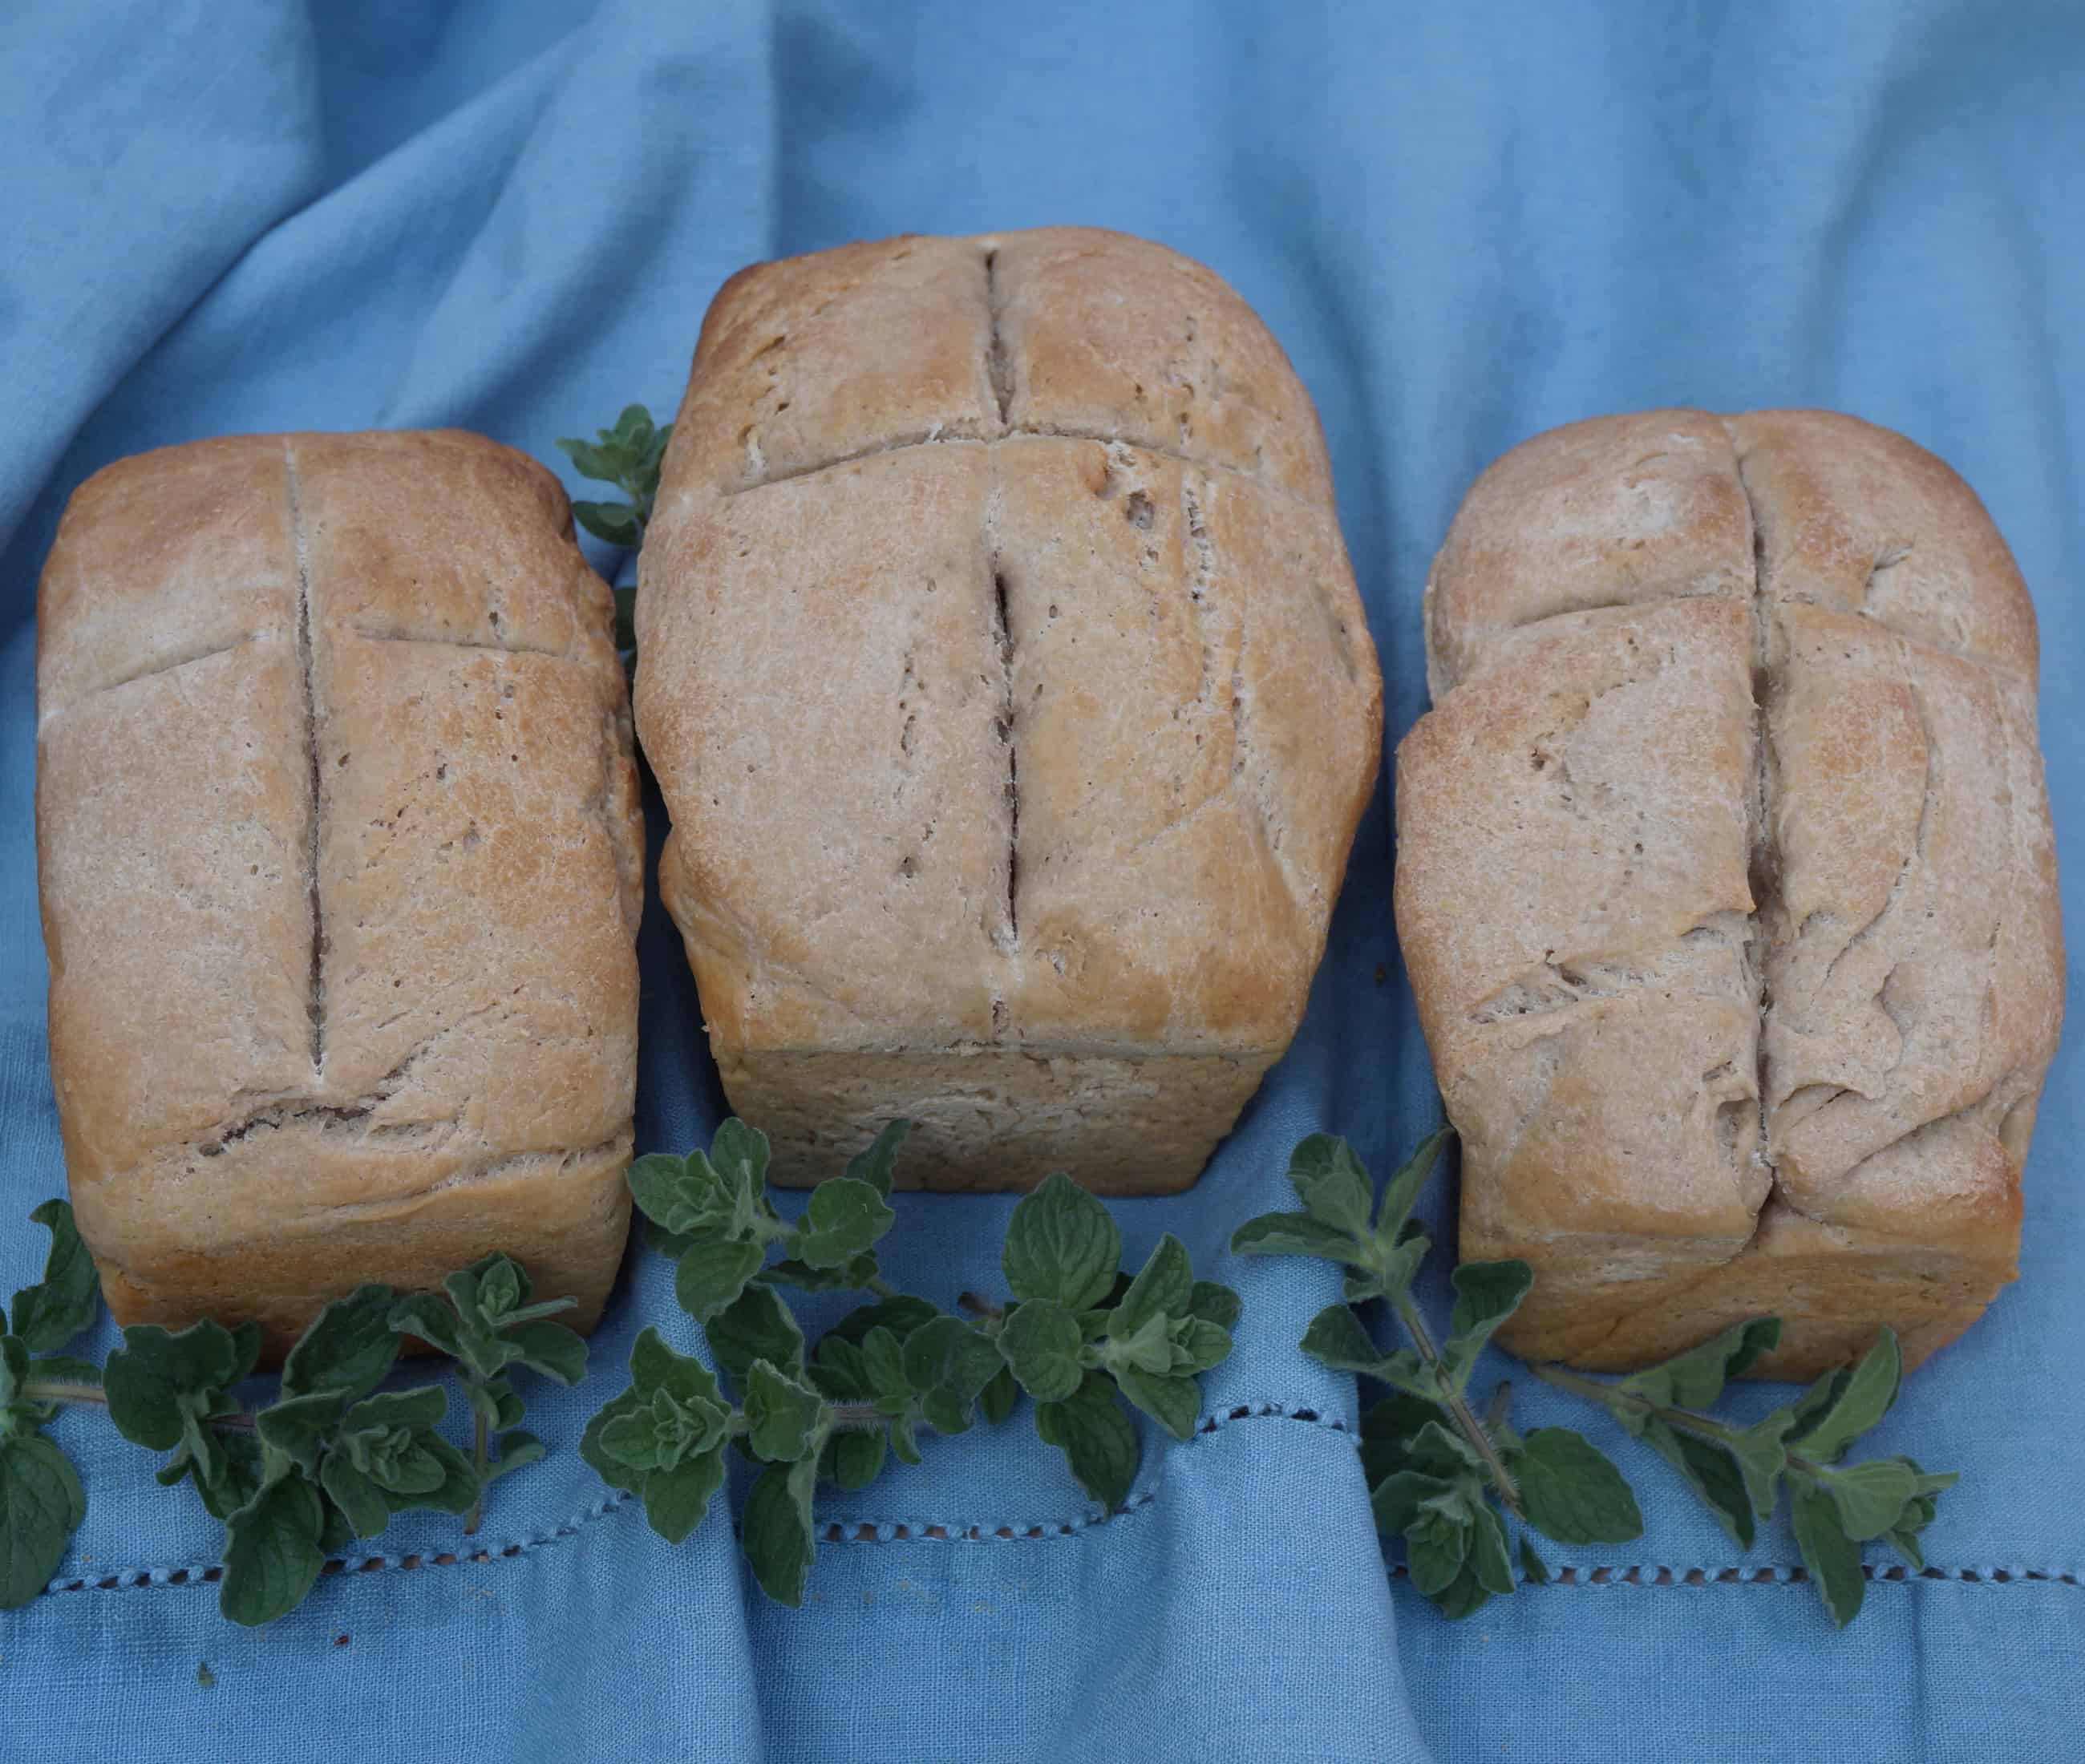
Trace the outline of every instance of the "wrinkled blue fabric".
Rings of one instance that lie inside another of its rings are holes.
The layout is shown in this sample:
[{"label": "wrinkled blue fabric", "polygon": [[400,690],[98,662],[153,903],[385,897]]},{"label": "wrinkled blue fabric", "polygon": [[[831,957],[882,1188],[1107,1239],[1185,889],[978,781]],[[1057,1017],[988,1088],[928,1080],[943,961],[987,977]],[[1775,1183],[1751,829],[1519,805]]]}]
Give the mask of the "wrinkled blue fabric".
[{"label": "wrinkled blue fabric", "polygon": [[[541,456],[635,399],[672,409],[708,297],[743,262],[878,235],[1093,222],[1162,239],[1229,278],[1282,338],[1323,414],[1347,536],[1384,664],[1392,742],[1425,706],[1418,600],[1429,557],[1473,473],[1530,432],[1587,413],[1665,404],[1837,405],[1903,430],[1951,460],[1983,494],[2039,599],[2045,741],[2074,944],[2085,884],[2085,17],[2066,5],[1363,6],[797,4],[393,0],[299,9],[253,0],[15,0],[0,49],[0,1293],[33,1274],[44,1239],[21,1216],[64,1181],[46,1063],[32,832],[34,583],[64,498],[95,467],[138,449],[223,431],[445,423],[474,427]],[[1119,1208],[1132,1254],[1171,1228],[1247,1299],[1237,1355],[1207,1381],[1216,1427],[1183,1448],[1149,1440],[1135,1497],[1104,1524],[1023,1425],[928,1444],[928,1463],[826,1504],[850,1539],[823,1549],[800,1612],[761,1600],[720,1519],[670,1551],[578,1461],[573,1445],[645,1319],[693,1344],[657,1257],[635,1253],[583,1389],[533,1394],[550,1459],[494,1490],[481,1563],[446,1563],[454,1521],[409,1517],[282,1623],[248,1633],[216,1614],[214,1525],[89,1413],[55,1429],[83,1468],[92,1510],[50,1592],[0,1620],[0,1758],[393,1757],[1441,1761],[1512,1757],[1945,1760],[2074,1756],[2085,1712],[2083,1305],[2085,1079],[2072,1037],[2052,1075],[2029,1168],[2023,1278],[1972,1333],[1917,1376],[1875,1443],[1964,1473],[1926,1540],[1938,1578],[1876,1584],[1852,1630],[1829,1630],[1778,1527],[1743,1560],[1654,1460],[1545,1391],[1521,1393],[1526,1422],[1573,1417],[1623,1460],[1644,1496],[1640,1544],[1550,1555],[1612,1582],[1529,1589],[1450,1625],[1385,1572],[1352,1441],[1356,1393],[1293,1348],[1333,1282],[1312,1266],[1220,1261],[1231,1226],[1279,1203],[1286,1147],[1319,1126],[1350,1134],[1380,1170],[1437,1108],[1390,928],[1387,793],[1370,810],[1303,1033],[1193,1193]],[[640,1147],[686,1147],[720,1109],[686,966],[655,899],[644,928]],[[1005,1198],[909,1197],[887,1261],[902,1283],[940,1297],[992,1279]]]}]

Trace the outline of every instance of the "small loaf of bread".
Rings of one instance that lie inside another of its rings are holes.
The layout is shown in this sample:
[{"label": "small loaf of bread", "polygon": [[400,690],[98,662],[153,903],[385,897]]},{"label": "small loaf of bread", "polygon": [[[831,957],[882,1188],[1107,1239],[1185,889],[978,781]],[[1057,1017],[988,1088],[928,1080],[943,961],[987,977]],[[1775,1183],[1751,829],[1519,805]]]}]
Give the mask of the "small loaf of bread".
[{"label": "small loaf of bread", "polygon": [[1778,1313],[1786,1334],[1760,1374],[1806,1376],[1854,1356],[1887,1323],[1914,1364],[1972,1322],[2016,1266],[2022,1164],[2061,1013],[2062,958],[2053,845],[2036,731],[2036,639],[2032,604],[2008,551],[1976,497],[1945,464],[1901,437],[1839,414],[1790,410],[1727,418],[1679,409],[1596,419],[1539,435],[1501,458],[1469,492],[1427,587],[1428,656],[1435,705],[1399,748],[1397,921],[1440,1085],[1463,1143],[1462,1257],[1524,1257],[1536,1270],[1533,1294],[1501,1337],[1518,1354],[1620,1370],[1673,1354],[1747,1316]]},{"label": "small loaf of bread", "polygon": [[724,286],[706,320],[641,561],[636,721],[674,822],[661,865],[661,893],[683,933],[726,1093],[775,1139],[782,1181],[831,1174],[892,1115],[915,1120],[902,1179],[936,1187],[1022,1188],[1059,1168],[1104,1192],[1160,1192],[1189,1184],[1297,1027],[1380,748],[1380,678],[1337,524],[1315,412],[1277,345],[1237,295],[1210,272],[1158,246],[1103,231],[1055,229],[966,239],[901,238],[751,267]]},{"label": "small loaf of bread", "polygon": [[607,587],[583,564],[555,480],[524,456],[473,435],[406,433],[240,437],[198,442],[122,460],[91,477],[72,498],[43,576],[39,604],[37,825],[53,1072],[78,1221],[120,1322],[257,1320],[278,1353],[323,1303],[367,1280],[418,1288],[496,1247],[524,1262],[544,1295],[571,1295],[589,1327],[612,1283],[627,1228],[642,843],[629,720]]}]

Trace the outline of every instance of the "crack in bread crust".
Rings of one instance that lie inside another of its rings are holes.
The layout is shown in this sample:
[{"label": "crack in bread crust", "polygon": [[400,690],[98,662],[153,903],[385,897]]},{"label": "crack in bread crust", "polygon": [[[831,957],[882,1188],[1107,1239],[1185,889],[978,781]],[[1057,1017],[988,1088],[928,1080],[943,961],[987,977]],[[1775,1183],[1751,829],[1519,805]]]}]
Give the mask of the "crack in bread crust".
[{"label": "crack in bread crust", "polygon": [[1050,439],[1093,441],[1155,457],[1177,460],[1199,470],[1239,479],[1274,497],[1315,510],[1320,505],[1284,485],[1257,473],[1183,448],[1164,446],[1098,425],[1039,424],[1010,425],[993,438],[941,434],[939,424],[906,430],[872,444],[807,464],[770,471],[762,468],[724,486],[716,493],[728,498],[747,494],[779,484],[835,470],[873,458],[923,447],[994,447],[998,441]]},{"label": "crack in bread crust", "polygon": [[310,931],[308,1007],[311,1027],[311,1062],[315,1074],[323,1073],[325,1051],[325,979],[326,941],[320,863],[325,830],[325,786],[320,756],[320,717],[313,650],[309,542],[294,442],[284,440],[283,452],[290,527],[295,550],[297,582],[296,647],[302,684],[303,736],[308,774],[309,829],[306,852]]}]

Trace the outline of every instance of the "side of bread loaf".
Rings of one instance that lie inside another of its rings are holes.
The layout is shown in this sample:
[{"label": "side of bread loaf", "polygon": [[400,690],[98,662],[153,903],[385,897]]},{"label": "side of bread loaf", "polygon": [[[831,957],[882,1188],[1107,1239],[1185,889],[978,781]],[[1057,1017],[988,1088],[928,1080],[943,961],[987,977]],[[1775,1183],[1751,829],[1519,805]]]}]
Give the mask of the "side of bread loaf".
[{"label": "side of bread loaf", "polygon": [[916,1122],[904,1175],[931,1186],[1023,1187],[1058,1168],[1111,1192],[1157,1192],[1191,1182],[1297,1023],[1380,745],[1380,678],[1336,520],[1316,415],[1278,347],[1239,298],[1207,270],[1157,246],[1102,231],[1056,229],[972,239],[902,238],[752,267],[724,286],[706,320],[642,559],[636,718],[674,821],[661,864],[662,895],[682,931],[728,1096],[775,1137],[783,1180],[830,1174],[894,1113]]},{"label": "side of bread loaf", "polygon": [[1898,435],[1830,413],[1662,411],[1575,423],[1506,454],[1473,487],[1433,567],[1426,602],[1433,708],[1399,749],[1397,920],[1438,1079],[1463,1144],[1463,1256],[1526,1257],[1535,1290],[1504,1337],[1517,1352],[1618,1369],[1667,1355],[1747,1315],[1781,1314],[1787,1333],[1761,1373],[1803,1376],[1848,1358],[1889,1323],[1914,1363],[1972,1321],[2015,1269],[2021,1165],[2061,1012],[2062,961],[2052,841],[2035,727],[2036,630],[2027,590],[1982,506],[1947,466]]},{"label": "side of bread loaf", "polygon": [[575,1295],[589,1325],[612,1283],[626,1229],[642,842],[629,719],[607,589],[582,562],[555,480],[517,452],[461,432],[234,437],[125,459],[87,481],[70,503],[40,589],[37,825],[53,1070],[77,1216],[120,1321],[258,1319],[278,1351],[323,1302],[366,1279],[421,1287],[494,1247],[519,1256],[546,1293]]}]

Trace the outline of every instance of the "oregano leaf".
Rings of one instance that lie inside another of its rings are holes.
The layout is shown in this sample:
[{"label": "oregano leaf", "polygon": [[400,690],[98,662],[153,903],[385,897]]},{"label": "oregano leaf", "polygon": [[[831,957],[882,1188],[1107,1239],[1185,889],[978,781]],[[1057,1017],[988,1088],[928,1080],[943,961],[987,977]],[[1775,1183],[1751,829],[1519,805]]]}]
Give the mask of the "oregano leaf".
[{"label": "oregano leaf", "polygon": [[1642,1534],[1641,1509],[1620,1471],[1603,1453],[1574,1431],[1553,1427],[1537,1429],[1527,1435],[1510,1467],[1522,1495],[1527,1523],[1544,1535],[1565,1544],[1584,1545],[1629,1542]]},{"label": "oregano leaf", "polygon": [[668,1234],[684,1235],[695,1232],[718,1214],[720,1197],[713,1183],[699,1180],[688,1158],[652,1152],[635,1160],[626,1172],[626,1181],[638,1208],[654,1227]]},{"label": "oregano leaf", "polygon": [[1525,1261],[1506,1260],[1485,1262],[1464,1262],[1454,1269],[1451,1278],[1457,1295],[1451,1317],[1450,1334],[1442,1351],[1443,1370],[1456,1392],[1463,1391],[1483,1349],[1497,1328],[1517,1310],[1533,1284],[1533,1270]]},{"label": "oregano leaf", "polygon": [[369,1283],[323,1307],[285,1357],[280,1388],[286,1397],[333,1389],[356,1397],[374,1389],[394,1365],[401,1343],[392,1322],[396,1306],[393,1290],[388,1285]]},{"label": "oregano leaf", "polygon": [[997,1342],[1013,1379],[1038,1401],[1061,1401],[1072,1395],[1085,1377],[1081,1356],[1084,1343],[1077,1318],[1060,1305],[1042,1299],[1021,1303],[1009,1314]]},{"label": "oregano leaf", "polygon": [[1192,1378],[1149,1373],[1132,1367],[1117,1371],[1115,1379],[1123,1395],[1138,1408],[1161,1423],[1175,1439],[1184,1442],[1192,1438],[1200,1406],[1200,1391]]},{"label": "oregano leaf", "polygon": [[1641,1437],[1671,1465],[1707,1506],[1726,1533],[1740,1550],[1750,1550],[1756,1537],[1753,1503],[1741,1470],[1729,1449],[1651,1418],[1641,1428]]},{"label": "oregano leaf", "polygon": [[816,1452],[821,1442],[820,1422],[825,1413],[825,1401],[816,1390],[766,1360],[756,1360],[749,1368],[745,1384],[744,1410],[748,1424],[748,1442],[755,1456],[766,1461],[792,1462]]},{"label": "oregano leaf", "polygon": [[417,1294],[400,1300],[390,1309],[389,1325],[397,1334],[416,1337],[451,1359],[461,1359],[463,1350],[460,1322],[452,1305],[433,1294]]},{"label": "oregano leaf", "polygon": [[368,1537],[382,1531],[389,1522],[391,1509],[377,1483],[365,1470],[357,1466],[346,1451],[335,1451],[326,1455],[320,1470],[320,1482],[356,1537]]},{"label": "oregano leaf", "polygon": [[1791,1503],[1794,1532],[1802,1558],[1834,1626],[1843,1628],[1858,1613],[1864,1598],[1865,1584],[1858,1545],[1848,1537],[1841,1522],[1837,1507],[1829,1494],[1813,1484],[1795,1488]]},{"label": "oregano leaf", "polygon": [[588,1352],[585,1339],[567,1326],[543,1317],[510,1324],[500,1332],[502,1340],[514,1351],[514,1362],[569,1387],[578,1384],[584,1375]]},{"label": "oregano leaf", "polygon": [[967,1406],[1003,1365],[1002,1351],[994,1342],[959,1317],[943,1314],[927,1321],[908,1334],[903,1343],[902,1360],[906,1381],[912,1391],[924,1395],[937,1390],[947,1390],[958,1402]]},{"label": "oregano leaf", "polygon": [[1879,1423],[1894,1402],[1901,1381],[1901,1359],[1895,1332],[1885,1325],[1862,1359],[1841,1382],[1836,1382],[1831,1401],[1801,1419],[1788,1436],[1788,1444],[1811,1461],[1833,1463],[1854,1440]]},{"label": "oregano leaf", "polygon": [[1195,1280],[1191,1288],[1188,1310],[1192,1316],[1227,1330],[1234,1329],[1243,1309],[1241,1296],[1229,1286],[1212,1281]]},{"label": "oregano leaf", "polygon": [[887,1441],[885,1432],[881,1427],[840,1432],[830,1443],[834,1480],[843,1491],[856,1491],[868,1486],[881,1471],[886,1454]]},{"label": "oregano leaf", "polygon": [[1478,1585],[1492,1596],[1506,1596],[1514,1592],[1515,1585],[1505,1530],[1498,1515],[1488,1503],[1476,1503],[1467,1565]]},{"label": "oregano leaf", "polygon": [[1021,1389],[1009,1366],[1003,1365],[979,1394],[978,1407],[987,1424],[997,1427],[1009,1417],[1018,1402]]},{"label": "oregano leaf", "polygon": [[267,1622],[295,1608],[308,1593],[323,1568],[325,1555],[321,1542],[325,1514],[317,1491],[301,1476],[292,1472],[268,1484],[227,1520],[219,1600],[220,1612],[228,1619],[249,1627]]},{"label": "oregano leaf", "polygon": [[681,1257],[676,1270],[675,1297],[681,1308],[698,1322],[708,1325],[740,1300],[764,1258],[762,1246],[756,1241],[699,1238]]},{"label": "oregano leaf", "polygon": [[1071,1472],[1087,1494],[1111,1512],[1127,1500],[1133,1484],[1140,1454],[1135,1427],[1119,1401],[1113,1381],[1098,1372],[1089,1372],[1076,1392],[1068,1399],[1036,1405],[1035,1422],[1039,1437],[1064,1452]]},{"label": "oregano leaf", "polygon": [[[1644,1397],[1659,1406],[1706,1410],[1719,1399],[1728,1380],[1739,1376],[1779,1343],[1782,1325],[1778,1317],[1762,1317],[1739,1322],[1697,1347],[1623,1379],[1616,1389]],[[1637,1431],[1633,1411],[1611,1410],[1631,1431]]]},{"label": "oregano leaf", "polygon": [[1374,1189],[1366,1171],[1348,1141],[1327,1133],[1315,1133],[1298,1142],[1291,1156],[1287,1177],[1308,1215],[1319,1223],[1357,1239],[1369,1232]]},{"label": "oregano leaf", "polygon": [[31,1355],[49,1353],[62,1348],[93,1322],[100,1309],[100,1291],[93,1262],[77,1231],[70,1204],[61,1199],[48,1199],[30,1211],[30,1220],[49,1231],[51,1237],[40,1280],[14,1294],[11,1332]]},{"label": "oregano leaf", "polygon": [[1259,1215],[1237,1228],[1229,1244],[1234,1253],[1297,1255],[1316,1257],[1347,1265],[1358,1266],[1365,1263],[1366,1251],[1352,1235],[1303,1213],[1275,1213]]},{"label": "oregano leaf", "polygon": [[815,1459],[807,1459],[788,1465],[771,1465],[755,1479],[749,1490],[741,1520],[742,1547],[758,1582],[768,1596],[791,1608],[800,1606],[816,1549],[811,1504],[817,1468]]},{"label": "oregano leaf", "polygon": [[1049,1300],[1074,1311],[1095,1305],[1112,1287],[1122,1258],[1119,1231],[1105,1205],[1064,1174],[1057,1172],[1021,1200],[1009,1221],[1002,1253],[1003,1270],[1009,1289],[1017,1300]]},{"label": "oregano leaf", "polygon": [[1132,1332],[1154,1317],[1177,1317],[1187,1314],[1193,1297],[1194,1284],[1188,1253],[1180,1240],[1168,1232],[1160,1240],[1114,1309],[1109,1334],[1118,1334]]},{"label": "oregano leaf", "polygon": [[843,1173],[846,1178],[865,1182],[876,1189],[880,1195],[887,1199],[893,1190],[896,1157],[911,1129],[911,1122],[900,1117],[887,1122],[868,1147],[850,1160]]},{"label": "oregano leaf", "polygon": [[86,1512],[86,1495],[74,1469],[56,1444],[32,1431],[0,1435],[0,1609],[19,1609],[39,1595],[54,1574]]},{"label": "oregano leaf", "polygon": [[721,1448],[684,1459],[670,1467],[654,1469],[644,1475],[642,1493],[647,1522],[653,1531],[670,1544],[679,1544],[700,1524],[725,1476],[724,1454]]},{"label": "oregano leaf", "polygon": [[877,1187],[872,1182],[843,1176],[822,1183],[813,1190],[792,1245],[795,1257],[814,1270],[840,1268],[872,1248],[894,1222],[895,1215]]},{"label": "oregano leaf", "polygon": [[1405,1533],[1407,1573],[1415,1589],[1431,1598],[1446,1591],[1461,1575],[1471,1547],[1471,1524],[1467,1518],[1453,1517],[1437,1509],[1449,1497],[1441,1497],[1422,1504],[1421,1512]]},{"label": "oregano leaf", "polygon": [[1386,1357],[1348,1304],[1336,1302],[1321,1309],[1310,1321],[1299,1345],[1302,1352],[1332,1369],[1365,1373],[1374,1373]]},{"label": "oregano leaf", "polygon": [[1840,1523],[1847,1537],[1856,1543],[1880,1537],[1897,1527],[1908,1503],[1915,1496],[1917,1478],[1902,1460],[1883,1458],[1833,1469],[1821,1482],[1837,1510]]},{"label": "oregano leaf", "polygon": [[1451,1491],[1451,1482],[1420,1471],[1404,1469],[1388,1474],[1374,1485],[1371,1494],[1372,1511],[1377,1529],[1386,1536],[1400,1536],[1416,1522],[1425,1503]]},{"label": "oregano leaf", "polygon": [[1378,1242],[1395,1246],[1403,1236],[1412,1208],[1445,1147],[1453,1137],[1452,1130],[1444,1126],[1425,1138],[1386,1183],[1375,1219],[1374,1234]]},{"label": "oregano leaf", "polygon": [[754,1360],[762,1359],[792,1372],[802,1371],[805,1351],[802,1333],[792,1312],[771,1287],[756,1284],[747,1286],[737,1300],[711,1321],[705,1331],[711,1350],[725,1373],[741,1385]]}]

